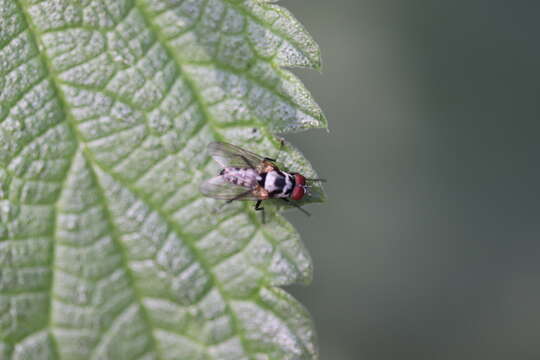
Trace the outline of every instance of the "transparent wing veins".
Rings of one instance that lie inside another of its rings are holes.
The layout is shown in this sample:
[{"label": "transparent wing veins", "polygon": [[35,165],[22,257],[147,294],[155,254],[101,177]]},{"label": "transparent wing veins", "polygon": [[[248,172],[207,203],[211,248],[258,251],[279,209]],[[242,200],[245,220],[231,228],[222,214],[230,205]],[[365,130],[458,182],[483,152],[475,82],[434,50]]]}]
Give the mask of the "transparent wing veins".
[{"label": "transparent wing veins", "polygon": [[231,144],[220,142],[213,142],[208,145],[208,150],[210,154],[223,168],[227,167],[250,168],[255,168],[263,162],[264,158],[258,155]]},{"label": "transparent wing veins", "polygon": [[226,200],[259,200],[253,193],[253,189],[241,186],[235,185],[225,181],[224,177],[220,175],[210,179],[202,183],[200,187],[200,191],[203,195],[217,199]]}]

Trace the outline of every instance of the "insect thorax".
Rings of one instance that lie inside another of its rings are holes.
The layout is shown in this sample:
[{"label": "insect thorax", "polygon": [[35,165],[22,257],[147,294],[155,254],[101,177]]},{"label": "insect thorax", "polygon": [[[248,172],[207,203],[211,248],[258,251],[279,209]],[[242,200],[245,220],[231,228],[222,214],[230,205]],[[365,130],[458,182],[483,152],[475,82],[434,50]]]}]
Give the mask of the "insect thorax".
[{"label": "insect thorax", "polygon": [[258,173],[255,169],[247,168],[239,168],[227,167],[222,170],[220,174],[223,176],[224,180],[232,184],[248,188],[255,188],[261,178]]},{"label": "insect thorax", "polygon": [[294,176],[288,173],[279,170],[275,170],[267,173],[265,178],[264,187],[266,191],[270,194],[270,197],[279,198],[284,198],[289,197],[294,187]]}]

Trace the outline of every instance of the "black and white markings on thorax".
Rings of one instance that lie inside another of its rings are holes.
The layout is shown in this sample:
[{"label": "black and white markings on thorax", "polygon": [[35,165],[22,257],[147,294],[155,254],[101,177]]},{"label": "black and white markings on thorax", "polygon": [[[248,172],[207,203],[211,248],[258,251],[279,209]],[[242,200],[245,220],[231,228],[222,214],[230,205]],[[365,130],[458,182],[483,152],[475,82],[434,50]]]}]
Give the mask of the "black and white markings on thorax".
[{"label": "black and white markings on thorax", "polygon": [[275,170],[267,173],[266,178],[264,182],[264,187],[267,192],[273,197],[280,198],[285,198],[289,197],[294,187],[295,183],[294,176],[288,173],[279,170]]},{"label": "black and white markings on thorax", "polygon": [[280,198],[285,198],[290,196],[295,184],[294,176],[288,173],[282,171],[276,170],[265,173],[258,173],[255,169],[249,168],[238,168],[228,167],[221,170],[220,174],[224,179],[227,182],[231,184],[244,187],[250,189],[254,189],[258,184],[268,192],[271,197]]}]

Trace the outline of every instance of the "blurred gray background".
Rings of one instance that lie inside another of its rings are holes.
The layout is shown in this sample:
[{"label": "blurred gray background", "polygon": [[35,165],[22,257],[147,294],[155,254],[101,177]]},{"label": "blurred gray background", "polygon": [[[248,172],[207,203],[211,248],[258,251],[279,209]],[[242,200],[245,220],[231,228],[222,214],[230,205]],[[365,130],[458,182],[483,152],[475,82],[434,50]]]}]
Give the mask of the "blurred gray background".
[{"label": "blurred gray background", "polygon": [[540,169],[538,164],[540,121],[540,1],[286,0],[279,2],[297,16],[322,47],[324,71],[297,71],[324,110],[330,122],[330,133],[316,130],[287,137],[307,155],[322,176],[327,178],[328,204],[310,206],[311,219],[294,210],[286,215],[296,225],[312,255],[316,272],[313,285],[289,289],[309,309],[317,324],[322,360],[361,359],[540,359]]}]

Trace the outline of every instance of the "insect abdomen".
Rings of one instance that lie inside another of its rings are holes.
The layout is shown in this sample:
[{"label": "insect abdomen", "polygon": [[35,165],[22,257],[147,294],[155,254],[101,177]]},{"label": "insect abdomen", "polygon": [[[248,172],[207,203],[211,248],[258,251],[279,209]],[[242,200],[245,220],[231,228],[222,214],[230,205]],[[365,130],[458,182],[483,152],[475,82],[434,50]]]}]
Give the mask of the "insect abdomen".
[{"label": "insect abdomen", "polygon": [[224,168],[221,174],[226,181],[232,184],[248,188],[253,188],[257,187],[259,175],[256,170],[249,168],[231,168]]}]

